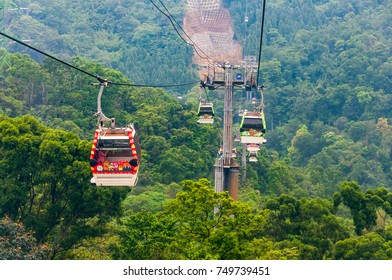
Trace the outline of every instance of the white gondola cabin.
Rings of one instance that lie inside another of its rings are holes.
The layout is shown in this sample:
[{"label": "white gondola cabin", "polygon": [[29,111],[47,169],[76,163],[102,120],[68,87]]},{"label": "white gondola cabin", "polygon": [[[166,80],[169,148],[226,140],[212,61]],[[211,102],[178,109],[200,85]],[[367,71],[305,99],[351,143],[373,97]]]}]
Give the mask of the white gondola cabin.
[{"label": "white gondola cabin", "polygon": [[251,156],[250,158],[249,156],[249,162],[257,162],[258,161],[256,157],[255,156]]},{"label": "white gondola cabin", "polygon": [[237,149],[236,148],[232,148],[232,156],[231,154],[232,158],[236,158],[237,154]]},{"label": "white gondola cabin", "polygon": [[247,151],[250,152],[255,152],[257,153],[260,149],[260,145],[258,144],[248,144],[247,147]]},{"label": "white gondola cabin", "polygon": [[138,171],[140,156],[140,148],[135,130],[132,124],[128,127],[124,128],[109,128],[103,127],[96,130],[93,142],[90,158],[90,164],[93,177],[92,176],[91,183],[97,186],[127,186],[131,187],[136,185],[138,177]]},{"label": "white gondola cabin", "polygon": [[198,114],[199,119],[198,119],[197,123],[202,124],[213,124],[214,122],[214,112],[213,103],[210,102],[200,101],[199,105]]},{"label": "white gondola cabin", "polygon": [[265,138],[263,137],[265,132],[265,127],[266,129],[264,114],[261,112],[245,112],[242,118],[241,124],[240,125],[240,129],[241,143],[250,144],[261,144],[266,142]]},{"label": "white gondola cabin", "polygon": [[257,159],[257,152],[249,152],[249,162],[255,162],[259,161]]}]

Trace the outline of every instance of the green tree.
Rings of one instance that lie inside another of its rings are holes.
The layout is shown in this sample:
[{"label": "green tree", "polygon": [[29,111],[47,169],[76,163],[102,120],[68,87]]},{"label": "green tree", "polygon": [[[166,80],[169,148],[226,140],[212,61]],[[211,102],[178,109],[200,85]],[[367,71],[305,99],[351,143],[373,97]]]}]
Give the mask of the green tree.
[{"label": "green tree", "polygon": [[170,184],[172,182],[179,182],[188,179],[195,178],[202,176],[207,173],[207,167],[206,163],[200,155],[196,151],[189,148],[184,145],[178,147],[174,147],[169,149],[165,151],[159,156],[160,164],[158,170],[162,177],[162,182],[166,184]]},{"label": "green tree", "polygon": [[[334,203],[335,207],[341,202],[350,209],[355,227],[355,231],[358,235],[362,234],[363,229],[370,231],[376,224],[378,215],[383,221],[382,227],[385,229],[385,220],[387,214],[391,215],[391,194],[385,187],[380,187],[373,190],[369,188],[365,193],[361,190],[359,185],[355,182],[344,182],[341,186],[339,195],[338,193],[334,195]],[[382,209],[385,214],[380,213]]]},{"label": "green tree", "polygon": [[176,200],[171,201],[167,206],[166,213],[172,213],[178,219],[175,227],[177,234],[183,238],[176,238],[174,242],[170,245],[171,258],[184,259],[239,259],[246,258],[242,253],[242,246],[248,242],[248,238],[252,236],[256,228],[257,223],[263,223],[261,217],[253,215],[250,207],[239,202],[235,202],[229,197],[227,193],[215,193],[209,186],[209,182],[205,180],[200,180],[199,182],[185,181],[183,186],[185,191],[177,194]]},{"label": "green tree", "polygon": [[288,150],[290,156],[294,164],[298,166],[305,165],[310,157],[320,151],[320,145],[315,140],[311,133],[307,129],[306,125],[303,125],[296,133],[291,142],[291,146]]},{"label": "green tree", "polygon": [[266,192],[268,193],[280,195],[294,189],[295,182],[292,170],[294,169],[289,166],[286,162],[282,161],[275,161],[267,167],[266,174]]},{"label": "green tree", "polygon": [[123,219],[120,226],[118,234],[120,238],[119,244],[111,249],[113,259],[131,259],[135,260],[142,259],[146,260],[151,259],[159,260],[160,259],[165,259],[165,251],[171,241],[175,239],[175,233],[174,228],[175,221],[169,216],[159,213],[155,214],[147,211],[143,211],[134,213]]},{"label": "green tree", "polygon": [[146,211],[133,214],[123,220],[120,231],[121,245],[113,251],[114,258],[139,259],[236,259],[271,258],[277,254],[283,258],[294,258],[296,250],[286,251],[275,247],[272,242],[262,243],[267,239],[261,238],[258,242],[255,235],[265,223],[264,214],[254,214],[249,205],[233,201],[227,193],[218,193],[213,191],[210,186],[210,182],[204,179],[195,182],[187,180],[182,183],[183,190],[177,194],[175,199],[168,201],[163,210],[154,214]]},{"label": "green tree", "polygon": [[7,215],[4,218],[0,220],[0,260],[40,260],[47,259],[49,251],[47,244],[38,244],[36,240],[32,231],[27,231],[24,226],[21,222],[15,222],[11,220]]},{"label": "green tree", "polygon": [[334,259],[341,260],[383,260],[392,259],[392,244],[390,241],[388,242],[382,237],[375,233],[367,233],[362,236],[349,238],[344,240],[339,241],[335,244],[334,249]]},{"label": "green tree", "polygon": [[320,198],[312,199],[308,199],[304,198],[300,200],[288,195],[282,195],[277,198],[270,198],[265,205],[267,212],[267,220],[262,231],[266,237],[278,242],[282,246],[288,248],[294,247],[298,249],[300,259],[322,259],[331,257],[333,246],[337,241],[342,240],[349,237],[349,232],[345,225],[333,213],[333,206],[329,201]]}]

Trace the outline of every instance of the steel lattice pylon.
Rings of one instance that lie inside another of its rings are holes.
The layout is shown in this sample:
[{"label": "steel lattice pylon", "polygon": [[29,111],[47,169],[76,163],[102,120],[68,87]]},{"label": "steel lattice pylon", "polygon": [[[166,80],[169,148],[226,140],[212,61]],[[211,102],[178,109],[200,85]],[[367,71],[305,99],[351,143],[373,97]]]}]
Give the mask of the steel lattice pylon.
[{"label": "steel lattice pylon", "polygon": [[[223,8],[222,0],[187,0],[188,8],[184,21],[184,29],[191,39],[192,43],[202,50],[204,54],[208,54],[209,58],[213,57],[213,62],[208,59],[194,56],[194,61],[201,66],[207,65],[207,69],[200,71],[201,77],[206,76],[214,83],[225,84],[224,97],[224,102],[223,147],[221,156],[216,159],[215,166],[215,191],[218,192],[228,191],[229,195],[236,201],[238,197],[238,188],[239,166],[232,157],[232,146],[233,112],[234,68],[236,64],[240,64],[242,60],[242,49],[240,45],[233,40],[234,32],[232,25],[231,17],[228,9]],[[215,67],[214,63],[219,63],[221,67]]]}]

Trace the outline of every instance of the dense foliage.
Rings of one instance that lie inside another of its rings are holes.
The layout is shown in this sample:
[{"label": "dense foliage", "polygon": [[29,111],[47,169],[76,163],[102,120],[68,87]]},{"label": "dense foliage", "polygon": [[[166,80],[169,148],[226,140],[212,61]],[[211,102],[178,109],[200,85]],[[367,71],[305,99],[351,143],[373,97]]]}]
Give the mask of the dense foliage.
[{"label": "dense foliage", "polygon": [[[94,79],[16,44],[8,44],[9,53],[6,63],[0,64],[0,259],[348,259],[392,259],[392,149],[392,96],[391,31],[392,5],[391,1],[274,0],[267,3],[265,43],[263,47],[260,80],[266,85],[265,98],[268,142],[258,155],[258,162],[243,167],[239,199],[236,203],[225,193],[215,193],[211,186],[214,159],[220,143],[220,130],[223,98],[219,90],[209,93],[218,114],[215,126],[196,125],[197,87],[188,86],[166,90],[149,87],[106,87],[101,104],[106,116],[116,117],[118,124],[135,123],[139,134],[143,152],[138,186],[133,189],[91,187],[88,160],[94,128],[98,88],[89,85]],[[191,60],[193,52],[177,35],[166,18],[146,0],[120,1],[73,1],[22,0],[13,2],[28,9],[6,15],[8,28],[12,34],[86,71],[119,83],[174,84],[198,81]],[[260,1],[224,0],[232,15],[237,39],[244,47],[244,55],[257,55],[261,17]],[[181,19],[185,11],[185,1],[176,0],[165,3],[175,17]],[[243,92],[235,92],[235,111],[252,106],[244,102]],[[250,21],[243,21],[245,13]]]},{"label": "dense foliage", "polygon": [[[267,148],[278,152],[279,156],[289,159],[293,166],[299,167],[303,176],[299,187],[317,195],[327,197],[333,194],[343,180],[354,180],[364,187],[391,186],[392,102],[391,34],[390,23],[392,6],[390,1],[331,1],[293,0],[291,1],[269,1],[267,6],[265,43],[263,47],[260,79],[268,89],[265,94],[266,116],[269,130]],[[245,55],[256,55],[261,13],[260,1],[225,1],[232,13],[238,38],[243,43]],[[265,162],[256,170],[264,178],[259,185],[260,190],[265,186]],[[244,9],[249,17],[249,23],[244,22]],[[246,106],[239,97],[237,104],[242,107]]]},{"label": "dense foliage", "polygon": [[[82,56],[107,67],[121,71],[134,82],[139,84],[160,85],[189,83],[198,79],[192,66],[192,48],[179,39],[166,16],[159,12],[148,0],[105,0],[98,3],[94,0],[77,1],[61,0],[56,2],[45,0],[17,0],[13,2],[21,8],[30,8],[26,10],[15,11],[10,19],[10,29],[19,39],[28,40],[38,48],[42,49],[62,59],[68,60],[74,56]],[[185,9],[184,3],[179,0],[168,1],[167,6],[175,17],[180,19],[184,13]],[[41,55],[17,45],[11,46],[14,51],[27,52],[37,60],[43,60]],[[190,87],[184,87],[175,90],[182,91]]]}]

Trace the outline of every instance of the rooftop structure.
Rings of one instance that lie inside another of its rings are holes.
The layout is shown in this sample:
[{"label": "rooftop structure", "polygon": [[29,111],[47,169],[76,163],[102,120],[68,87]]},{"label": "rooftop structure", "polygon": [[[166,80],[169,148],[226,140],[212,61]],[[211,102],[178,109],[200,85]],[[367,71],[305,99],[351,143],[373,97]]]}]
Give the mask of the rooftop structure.
[{"label": "rooftop structure", "polygon": [[[188,6],[188,10],[184,19],[184,29],[190,37],[192,42],[189,42],[199,47],[198,52],[207,53],[209,57],[212,57],[220,62],[227,62],[235,64],[242,60],[242,50],[240,45],[233,41],[234,32],[229,11],[223,7],[221,0],[187,0]],[[196,64],[209,64],[205,59],[201,58],[196,54],[194,58]]]}]

